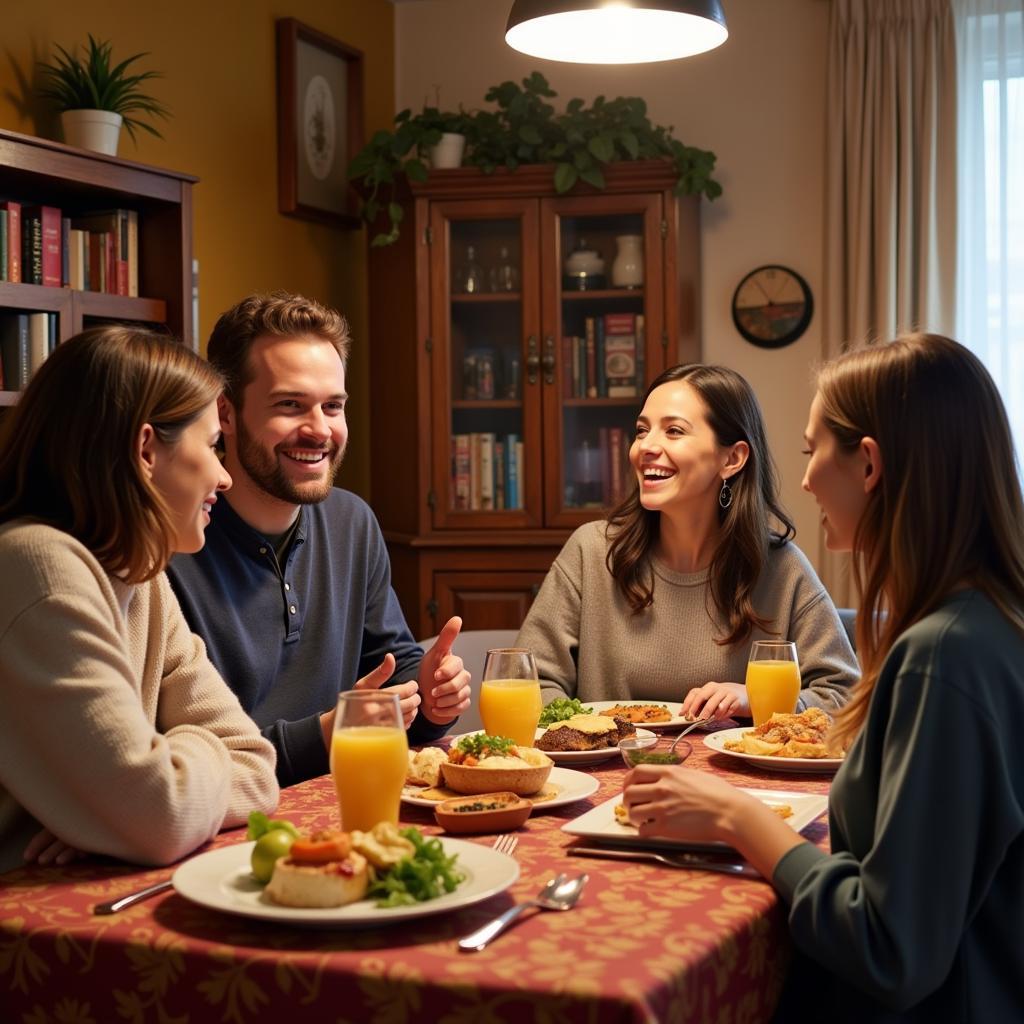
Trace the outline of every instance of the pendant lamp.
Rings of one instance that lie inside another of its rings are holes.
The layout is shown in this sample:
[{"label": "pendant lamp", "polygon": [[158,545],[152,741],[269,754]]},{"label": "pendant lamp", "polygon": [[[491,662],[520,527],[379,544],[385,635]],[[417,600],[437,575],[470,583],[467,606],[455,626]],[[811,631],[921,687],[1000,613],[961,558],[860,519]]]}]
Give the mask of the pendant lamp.
[{"label": "pendant lamp", "polygon": [[613,64],[644,63],[681,58],[710,50],[722,44],[728,35],[720,0],[515,0],[509,16],[505,39],[512,48],[538,58],[575,63]]}]

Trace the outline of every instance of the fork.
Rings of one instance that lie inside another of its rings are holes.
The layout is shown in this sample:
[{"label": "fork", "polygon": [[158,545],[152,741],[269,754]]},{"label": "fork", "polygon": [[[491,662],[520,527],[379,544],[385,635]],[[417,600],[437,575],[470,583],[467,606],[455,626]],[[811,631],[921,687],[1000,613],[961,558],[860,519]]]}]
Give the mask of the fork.
[{"label": "fork", "polygon": [[93,909],[94,915],[107,915],[116,913],[148,898],[171,888],[174,883],[168,879],[111,901],[95,905]]},{"label": "fork", "polygon": [[501,853],[511,856],[514,852],[518,844],[518,837],[510,833],[497,836],[492,846],[493,849]]}]

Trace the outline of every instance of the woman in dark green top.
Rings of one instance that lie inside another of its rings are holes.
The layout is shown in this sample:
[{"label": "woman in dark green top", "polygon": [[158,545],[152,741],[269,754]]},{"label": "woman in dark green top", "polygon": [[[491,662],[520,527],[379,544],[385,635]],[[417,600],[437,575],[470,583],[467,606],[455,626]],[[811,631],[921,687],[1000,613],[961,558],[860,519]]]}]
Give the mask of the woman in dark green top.
[{"label": "woman in dark green top", "polygon": [[1002,1022],[1024,1019],[1024,603],[1024,506],[1006,414],[993,382],[976,356],[945,337],[919,335],[844,355],[821,370],[807,428],[808,466],[803,485],[818,501],[829,549],[854,551],[854,574],[860,597],[856,642],[864,674],[835,724],[834,737],[850,747],[830,793],[831,856],[805,841],[760,803],[713,776],[687,769],[641,766],[628,775],[625,802],[641,833],[724,841],[739,849],[774,885],[788,905],[791,931],[799,953],[778,1017],[780,1021]]}]

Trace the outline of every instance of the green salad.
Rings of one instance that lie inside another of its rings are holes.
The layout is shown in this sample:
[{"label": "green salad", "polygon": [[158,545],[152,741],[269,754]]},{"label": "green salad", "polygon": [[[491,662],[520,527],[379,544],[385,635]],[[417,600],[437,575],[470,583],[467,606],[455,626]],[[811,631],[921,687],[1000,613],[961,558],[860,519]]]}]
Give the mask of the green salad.
[{"label": "green salad", "polygon": [[508,756],[516,745],[511,738],[500,736],[494,736],[483,733],[475,733],[461,737],[455,745],[456,749],[480,759],[486,756]]},{"label": "green salad", "polygon": [[425,838],[415,827],[400,830],[402,836],[414,844],[415,852],[411,857],[406,857],[387,871],[373,870],[367,896],[376,899],[376,907],[393,907],[409,905],[434,899],[453,891],[466,875],[456,867],[457,854],[446,855],[438,838]]},{"label": "green salad", "polygon": [[538,724],[543,727],[549,726],[557,722],[563,721],[579,714],[593,714],[593,708],[584,706],[578,699],[556,698],[543,708]]}]

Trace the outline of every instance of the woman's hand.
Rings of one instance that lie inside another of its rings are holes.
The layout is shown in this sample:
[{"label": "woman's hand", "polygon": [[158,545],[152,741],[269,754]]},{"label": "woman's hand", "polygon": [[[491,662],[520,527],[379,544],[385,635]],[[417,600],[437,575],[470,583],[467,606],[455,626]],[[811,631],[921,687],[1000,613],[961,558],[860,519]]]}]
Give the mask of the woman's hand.
[{"label": "woman's hand", "polygon": [[623,797],[631,822],[637,826],[641,836],[661,836],[697,842],[723,842],[735,848],[768,880],[772,879],[776,867],[786,852],[806,841],[761,801],[712,775],[680,766],[641,765],[627,773]]},{"label": "woman's hand", "polygon": [[83,852],[65,843],[48,830],[44,828],[31,839],[23,854],[23,858],[26,863],[63,866],[86,855]]},{"label": "woman's hand", "polygon": [[642,836],[656,835],[702,842],[729,841],[725,834],[728,812],[739,797],[747,801],[752,799],[721,779],[707,773],[676,766],[652,765],[639,765],[626,775],[623,802],[629,812],[630,821],[637,826]]},{"label": "woman's hand", "polygon": [[723,682],[710,682],[688,692],[682,704],[681,712],[683,716],[693,718],[722,718],[738,716],[749,716],[750,712],[745,686],[739,683]]}]

